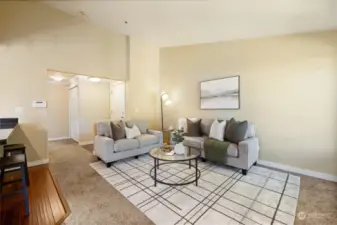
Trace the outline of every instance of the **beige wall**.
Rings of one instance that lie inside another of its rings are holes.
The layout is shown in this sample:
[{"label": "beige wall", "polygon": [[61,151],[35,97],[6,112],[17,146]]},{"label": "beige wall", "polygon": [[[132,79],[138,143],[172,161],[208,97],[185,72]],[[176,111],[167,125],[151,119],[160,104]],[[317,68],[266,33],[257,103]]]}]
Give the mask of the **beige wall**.
[{"label": "beige wall", "polygon": [[48,83],[47,99],[47,119],[48,123],[47,128],[48,134],[48,138],[52,139],[55,138],[69,137],[69,93],[67,85],[56,83]]},{"label": "beige wall", "polygon": [[106,121],[110,119],[110,82],[93,82],[81,79],[79,81],[79,142],[93,141],[94,137],[94,124],[100,121]]},{"label": "beige wall", "polygon": [[[91,25],[85,21],[79,20],[39,2],[0,2],[0,83],[3,84],[0,90],[0,116],[15,116],[19,117],[23,133],[33,148],[28,151],[28,157],[30,161],[40,160],[47,157],[47,135],[37,136],[34,130],[44,130],[46,135],[47,119],[47,109],[36,109],[31,107],[32,100],[47,100],[47,69],[54,69],[58,70],[104,77],[112,77],[118,79],[125,79],[127,71],[127,38],[122,35],[114,34],[107,30]],[[23,108],[19,112],[14,109],[19,106]],[[25,124],[30,128],[24,130]]]},{"label": "beige wall", "polygon": [[[173,104],[165,109],[165,121],[166,127],[170,124],[176,125],[176,119],[180,117],[227,118],[234,117],[241,120],[245,119],[255,123],[261,147],[260,159],[316,171],[337,175],[337,106],[337,31],[271,38],[215,43],[172,48],[161,49],[160,54],[161,89],[169,93]],[[200,110],[199,81],[229,76],[240,74],[241,84],[241,110]]]},{"label": "beige wall", "polygon": [[129,75],[128,80],[126,83],[126,119],[144,119],[150,121],[150,128],[159,128],[160,113],[159,102],[160,99],[159,94],[159,49],[144,42],[138,39],[130,38],[129,43],[130,47],[129,60]]}]

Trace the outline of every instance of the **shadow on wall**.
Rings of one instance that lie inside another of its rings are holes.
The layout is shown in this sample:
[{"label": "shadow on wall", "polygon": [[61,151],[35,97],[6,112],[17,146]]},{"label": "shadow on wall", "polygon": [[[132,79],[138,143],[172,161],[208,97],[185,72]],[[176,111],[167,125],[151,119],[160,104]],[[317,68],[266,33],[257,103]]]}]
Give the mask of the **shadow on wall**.
[{"label": "shadow on wall", "polygon": [[28,162],[32,162],[34,161],[46,159],[48,158],[47,143],[47,131],[41,126],[37,124],[24,123],[16,126],[11,134],[8,139],[8,144],[18,143],[22,143],[26,146],[26,150],[27,158]]},{"label": "shadow on wall", "polygon": [[[45,4],[37,2],[14,2],[0,2],[0,27],[2,31],[0,34],[0,43],[10,42],[16,39],[20,39],[25,38],[25,41],[30,41],[26,39],[26,38],[34,34],[34,35],[38,33],[48,34],[50,30],[64,29],[65,26],[69,27],[73,27],[85,22],[79,19],[75,19],[69,15],[60,11],[58,11]],[[23,24],[22,21],[27,21]],[[57,39],[57,37],[52,37],[52,34],[51,37]],[[60,14],[64,14],[61,17]]]}]

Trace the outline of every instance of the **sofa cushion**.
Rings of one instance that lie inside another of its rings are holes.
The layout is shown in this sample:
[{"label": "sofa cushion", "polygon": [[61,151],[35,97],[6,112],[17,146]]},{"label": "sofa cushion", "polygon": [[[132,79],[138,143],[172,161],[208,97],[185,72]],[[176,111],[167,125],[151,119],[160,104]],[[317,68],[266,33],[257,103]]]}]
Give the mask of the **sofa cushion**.
[{"label": "sofa cushion", "polygon": [[119,152],[128,150],[135,149],[139,147],[139,142],[135,139],[120,139],[114,142],[114,152]]},{"label": "sofa cushion", "polygon": [[204,145],[204,137],[184,137],[183,145],[189,147],[191,147],[199,149],[203,149]]},{"label": "sofa cushion", "polygon": [[209,136],[210,131],[212,123],[214,122],[214,119],[201,119],[200,125],[202,134],[208,136]]},{"label": "sofa cushion", "polygon": [[142,147],[148,146],[156,144],[160,143],[159,142],[159,137],[155,135],[147,134],[143,134],[140,136],[136,137],[136,140],[139,142],[139,146]]},{"label": "sofa cushion", "polygon": [[233,143],[238,143],[241,141],[245,140],[246,132],[247,134],[248,122],[246,121],[242,121],[244,122],[236,121],[233,117],[231,120],[227,122],[225,132],[225,139]]},{"label": "sofa cushion", "polygon": [[189,119],[187,119],[187,132],[186,136],[193,136],[191,137],[201,136],[201,129],[200,124],[201,120],[200,119],[196,121],[193,121]]},{"label": "sofa cushion", "polygon": [[102,136],[108,137],[113,139],[113,136],[111,126],[111,122],[109,121],[107,122],[98,122],[96,125],[97,131],[97,135]]},{"label": "sofa cushion", "polygon": [[111,126],[113,137],[113,138],[115,141],[120,139],[124,139],[126,136],[124,127],[124,123],[121,121],[120,121],[116,123],[115,122],[111,122]]},{"label": "sofa cushion", "polygon": [[146,134],[148,129],[148,123],[147,121],[137,120],[129,120],[131,121],[126,121],[126,125],[128,128],[132,128],[134,124],[135,125],[139,128],[139,129],[142,134]]}]

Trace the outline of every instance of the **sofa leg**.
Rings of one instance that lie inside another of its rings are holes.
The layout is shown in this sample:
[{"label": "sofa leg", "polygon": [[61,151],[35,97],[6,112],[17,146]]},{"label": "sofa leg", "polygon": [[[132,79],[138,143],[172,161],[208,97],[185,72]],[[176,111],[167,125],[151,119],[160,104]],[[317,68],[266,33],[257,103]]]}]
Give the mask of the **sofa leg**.
[{"label": "sofa leg", "polygon": [[242,175],[247,175],[247,170],[243,169],[242,170]]},{"label": "sofa leg", "polygon": [[112,162],[108,162],[107,164],[106,162],[106,166],[107,168],[112,167],[110,166],[114,163]]},{"label": "sofa leg", "polygon": [[254,166],[258,165],[257,164],[257,161],[253,163]]},{"label": "sofa leg", "polygon": [[207,160],[205,158],[201,158],[202,163],[203,162],[206,162]]},{"label": "sofa leg", "polygon": [[138,156],[134,156],[135,159],[138,159]]}]

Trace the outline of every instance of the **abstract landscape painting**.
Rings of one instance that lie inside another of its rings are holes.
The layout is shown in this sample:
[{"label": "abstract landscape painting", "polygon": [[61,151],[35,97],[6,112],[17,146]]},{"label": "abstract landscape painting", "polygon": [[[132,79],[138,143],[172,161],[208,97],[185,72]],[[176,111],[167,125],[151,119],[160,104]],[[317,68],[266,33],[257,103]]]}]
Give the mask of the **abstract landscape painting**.
[{"label": "abstract landscape painting", "polygon": [[201,99],[201,109],[240,109],[240,99],[239,80],[239,76],[233,76],[229,77],[213,80],[201,82],[201,91],[200,95]]}]

